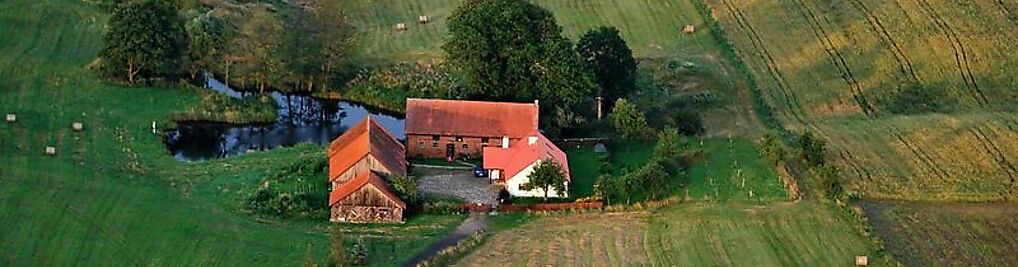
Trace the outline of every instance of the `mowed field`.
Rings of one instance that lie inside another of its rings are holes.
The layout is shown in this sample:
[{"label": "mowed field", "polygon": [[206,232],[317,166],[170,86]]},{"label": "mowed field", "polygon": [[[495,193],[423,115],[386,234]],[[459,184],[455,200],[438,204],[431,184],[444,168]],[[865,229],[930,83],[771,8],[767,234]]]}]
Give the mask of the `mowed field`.
[{"label": "mowed field", "polygon": [[[261,185],[264,178],[278,167],[281,159],[291,159],[303,154],[322,153],[323,147],[311,146],[283,149],[206,163],[184,163],[174,160],[163,146],[161,135],[151,134],[151,121],[164,125],[169,115],[201,102],[197,89],[175,88],[124,87],[102,83],[86,68],[98,51],[106,12],[81,1],[34,1],[12,0],[0,2],[0,57],[0,114],[16,114],[17,123],[0,122],[0,266],[291,266],[303,264],[309,258],[323,265],[330,245],[329,223],[320,221],[259,220],[240,212],[240,202]],[[347,245],[365,234],[370,256],[369,265],[395,266],[449,231],[463,216],[423,216],[396,226],[351,226],[342,228]],[[84,122],[84,132],[72,132],[71,122]],[[57,156],[45,156],[46,146],[56,147]]]},{"label": "mowed field", "polygon": [[1018,230],[1018,205],[1012,204],[973,203],[945,204],[905,203],[891,202],[870,202],[864,204],[865,210],[876,232],[882,236],[889,251],[900,261],[909,266],[1012,266],[1018,262]]},{"label": "mowed field", "polygon": [[[868,198],[914,200],[990,200],[1013,199],[1018,193],[1018,120],[1015,115],[1018,110],[1018,57],[1016,12],[1018,7],[1014,2],[990,0],[962,1],[930,0],[884,1],[871,0],[825,1],[810,0],[770,1],[708,0],[711,11],[725,29],[729,39],[751,70],[765,96],[787,129],[813,129],[830,143],[830,156],[844,171],[843,181],[850,190],[859,191]],[[883,107],[901,83],[914,80],[926,86],[944,88],[949,99],[957,103],[949,113],[902,116],[890,114]]]},{"label": "mowed field", "polygon": [[[498,233],[460,262],[459,266],[789,266],[851,266],[856,255],[866,255],[872,251],[871,243],[837,213],[836,209],[803,202],[796,204],[786,203],[763,206],[737,204],[682,203],[650,212],[604,213],[543,217],[517,228]],[[885,265],[884,259],[870,258],[873,265]]]},{"label": "mowed field", "polygon": [[[688,24],[703,29],[703,20],[688,0],[591,0],[587,1],[565,0],[538,0],[533,2],[551,11],[562,26],[564,34],[575,42],[587,30],[601,26],[617,26],[637,57],[661,57],[679,54],[686,55],[699,55],[717,51],[716,45],[706,30],[691,35],[681,34],[681,28]],[[363,62],[381,64],[397,61],[431,60],[442,57],[441,46],[447,35],[445,21],[460,0],[426,0],[414,1],[392,0],[352,0],[341,2],[357,30],[358,56]],[[396,23],[407,23],[408,30],[400,32],[395,31]],[[418,16],[429,16],[432,22],[425,24],[418,24]]]}]

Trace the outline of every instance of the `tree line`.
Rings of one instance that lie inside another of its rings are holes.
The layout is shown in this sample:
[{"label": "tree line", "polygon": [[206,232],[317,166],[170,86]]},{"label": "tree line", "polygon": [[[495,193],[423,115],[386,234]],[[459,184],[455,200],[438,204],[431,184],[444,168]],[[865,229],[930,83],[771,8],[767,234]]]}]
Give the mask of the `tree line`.
[{"label": "tree line", "polygon": [[609,107],[616,99],[626,95],[635,88],[636,61],[618,30],[612,27],[602,27],[588,31],[576,44],[562,36],[562,30],[550,11],[527,1],[503,0],[465,0],[455,9],[448,20],[449,37],[442,47],[450,64],[459,71],[463,81],[462,98],[495,101],[530,102],[536,99],[541,100],[540,111],[542,128],[554,132],[583,124],[592,116],[595,97],[602,97]]},{"label": "tree line", "polygon": [[228,84],[240,88],[264,91],[269,88],[287,91],[302,91],[329,90],[334,76],[347,64],[353,29],[336,1],[317,1],[307,6],[273,6],[219,2],[218,6],[198,5],[185,7],[166,0],[141,0],[122,4],[116,7],[108,23],[99,57],[99,71],[105,78],[130,84],[166,81],[202,81],[206,71],[223,77]]}]

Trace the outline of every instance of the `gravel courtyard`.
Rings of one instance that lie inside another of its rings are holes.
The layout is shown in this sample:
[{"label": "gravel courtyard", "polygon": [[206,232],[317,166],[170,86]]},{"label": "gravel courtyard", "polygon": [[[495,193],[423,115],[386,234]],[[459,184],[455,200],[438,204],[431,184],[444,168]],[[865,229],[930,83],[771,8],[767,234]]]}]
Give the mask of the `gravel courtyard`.
[{"label": "gravel courtyard", "polygon": [[456,197],[463,199],[471,203],[477,203],[494,204],[496,201],[497,193],[486,178],[475,178],[471,170],[455,170],[437,169],[418,167],[415,171],[418,178],[418,186],[420,191],[426,194],[432,194]]}]

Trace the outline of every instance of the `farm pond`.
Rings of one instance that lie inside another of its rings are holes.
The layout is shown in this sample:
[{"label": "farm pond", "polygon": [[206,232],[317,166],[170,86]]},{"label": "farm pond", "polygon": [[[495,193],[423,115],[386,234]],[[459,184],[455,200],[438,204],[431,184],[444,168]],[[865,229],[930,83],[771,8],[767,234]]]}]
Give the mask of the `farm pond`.
[{"label": "farm pond", "polygon": [[[249,124],[235,124],[185,121],[177,122],[177,128],[164,134],[164,143],[173,156],[179,161],[203,161],[293,145],[306,142],[322,145],[330,142],[367,116],[371,116],[399,139],[404,139],[404,119],[401,115],[389,114],[350,102],[320,99],[305,95],[272,92],[270,96],[278,103],[278,117],[274,123]],[[206,88],[240,99],[245,93],[228,87],[210,76]]]}]

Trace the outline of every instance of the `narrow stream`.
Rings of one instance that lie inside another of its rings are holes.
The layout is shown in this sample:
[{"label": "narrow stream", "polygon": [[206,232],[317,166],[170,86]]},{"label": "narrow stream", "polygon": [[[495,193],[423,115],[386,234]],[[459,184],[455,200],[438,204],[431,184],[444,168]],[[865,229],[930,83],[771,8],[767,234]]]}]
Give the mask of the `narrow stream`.
[{"label": "narrow stream", "polygon": [[[232,124],[208,122],[178,122],[178,129],[166,133],[164,140],[167,147],[176,159],[183,161],[201,161],[238,155],[280,147],[290,146],[304,142],[319,144],[326,144],[330,142],[366,116],[371,116],[399,139],[404,139],[404,118],[400,115],[392,115],[360,105],[348,102],[317,99],[307,95],[286,94],[272,91],[271,96],[279,105],[278,117],[275,123],[253,124]],[[234,98],[240,98],[245,94],[228,87],[210,76],[206,87]]]}]

